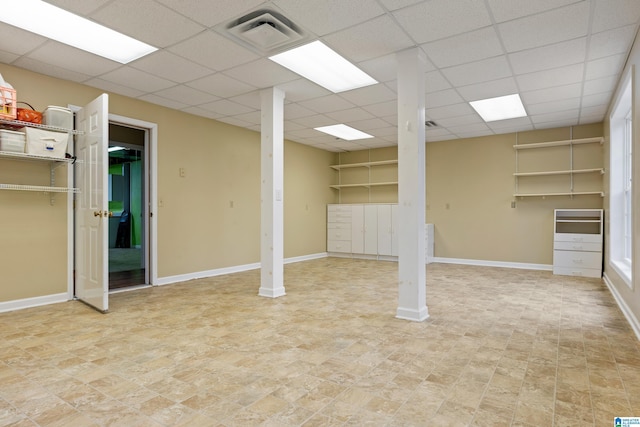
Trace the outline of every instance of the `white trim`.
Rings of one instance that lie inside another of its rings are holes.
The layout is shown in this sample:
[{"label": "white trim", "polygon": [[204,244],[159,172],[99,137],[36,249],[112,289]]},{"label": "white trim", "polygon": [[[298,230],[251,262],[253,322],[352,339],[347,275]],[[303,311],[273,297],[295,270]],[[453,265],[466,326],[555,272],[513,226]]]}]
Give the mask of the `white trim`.
[{"label": "white trim", "polygon": [[631,290],[632,288],[632,276],[631,278],[632,273],[630,265],[621,261],[615,260],[610,260],[609,265],[620,277]]},{"label": "white trim", "polygon": [[631,309],[628,306],[616,288],[610,280],[605,272],[603,276],[604,281],[615,300],[618,306],[629,323],[635,334],[638,340],[640,340],[640,321],[635,316]]},{"label": "white trim", "polygon": [[9,301],[4,302],[0,302],[0,312],[6,312],[41,306],[56,303],[66,302],[70,300],[67,293],[65,292],[56,294]]},{"label": "white trim", "polygon": [[[254,263],[234,266],[179,275],[158,278],[156,285],[165,285],[192,280],[236,273],[253,270],[261,268],[261,263]],[[316,253],[318,254],[313,254],[296,257],[286,258],[283,264],[287,264],[327,257],[327,253]]]},{"label": "white trim", "polygon": [[472,265],[477,266],[496,267],[518,269],[534,270],[549,271],[553,271],[553,266],[546,264],[521,263],[496,261],[450,258],[433,257],[431,262],[438,263],[453,264]]}]

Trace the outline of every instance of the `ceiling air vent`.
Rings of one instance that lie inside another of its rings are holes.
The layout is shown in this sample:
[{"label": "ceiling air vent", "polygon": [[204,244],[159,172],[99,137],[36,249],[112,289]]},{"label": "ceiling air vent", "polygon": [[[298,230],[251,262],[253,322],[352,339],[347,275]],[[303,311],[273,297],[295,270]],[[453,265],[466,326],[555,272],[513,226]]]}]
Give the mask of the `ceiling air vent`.
[{"label": "ceiling air vent", "polygon": [[438,126],[436,122],[430,120],[426,120],[428,121],[425,121],[425,126],[428,127],[436,127]]},{"label": "ceiling air vent", "polygon": [[233,20],[225,25],[226,35],[238,42],[262,54],[268,53],[269,54],[282,50],[305,39],[304,32],[289,20],[276,11],[268,10],[258,10],[242,17]]}]

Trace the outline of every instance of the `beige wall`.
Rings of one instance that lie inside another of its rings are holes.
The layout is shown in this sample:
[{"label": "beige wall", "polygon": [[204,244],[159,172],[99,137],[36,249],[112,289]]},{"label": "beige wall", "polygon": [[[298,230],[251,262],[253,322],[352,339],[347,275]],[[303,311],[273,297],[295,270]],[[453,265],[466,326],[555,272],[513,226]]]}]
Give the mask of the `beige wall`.
[{"label": "beige wall", "polygon": [[[553,209],[558,208],[602,208],[602,198],[598,196],[514,198],[515,144],[519,144],[591,137],[603,135],[602,124],[581,126],[485,137],[426,143],[426,182],[427,200],[426,213],[427,221],[435,224],[435,257],[552,265],[553,247]],[[526,150],[531,152],[520,156],[520,171],[551,170],[569,170],[568,147],[564,147],[559,151]],[[397,158],[397,147],[340,154],[341,163],[353,163]],[[576,168],[603,167],[602,147],[598,144],[577,147],[574,156]],[[538,182],[519,182],[530,191],[568,191],[568,175],[550,181],[544,178]],[[365,189],[343,192],[342,203],[367,203],[369,195]],[[601,190],[601,176],[596,174],[588,177],[580,177],[576,182],[576,191],[595,186]],[[386,196],[386,202],[397,202],[397,185]],[[361,175],[353,180],[366,180],[366,168],[353,173]],[[516,208],[510,207],[515,200]]]},{"label": "beige wall", "polygon": [[[112,94],[109,107],[111,113],[158,124],[158,197],[162,205],[157,212],[158,230],[158,274],[159,278],[259,262],[260,194],[260,138],[258,133],[211,120]],[[67,292],[66,269],[66,198],[64,194],[57,195],[55,205],[50,207],[48,195],[0,190],[0,302]],[[331,177],[329,165],[335,162],[335,154],[290,142],[285,142],[285,257],[292,257],[324,252],[326,248],[326,204],[335,202],[335,195],[329,188]],[[49,105],[84,105],[99,95],[101,91],[87,86],[45,76],[2,64],[0,74],[17,89],[19,100],[27,101],[40,111]],[[39,164],[15,163],[0,160],[0,182],[36,181],[44,186],[48,180],[48,166]],[[179,168],[185,168],[186,177],[180,177]]]},{"label": "beige wall", "polygon": [[[614,292],[621,301],[627,316],[634,316],[636,327],[640,326],[640,288],[638,278],[640,274],[640,242],[638,238],[640,227],[640,214],[637,210],[640,205],[640,156],[636,155],[640,152],[640,98],[640,35],[636,35],[636,39],[622,75],[623,79],[631,73],[632,83],[633,148],[632,166],[633,172],[633,186],[632,205],[634,210],[633,227],[633,233],[634,239],[632,247],[632,282],[630,288],[609,264],[610,260],[610,233],[609,210],[609,198],[605,196],[605,276],[608,280],[610,286],[614,287]],[[609,118],[615,104],[612,100],[605,122],[605,142],[604,146],[605,158],[605,167],[608,167],[610,159],[610,122]],[[605,173],[605,186],[609,187],[609,174]],[[620,93],[621,88],[619,83],[614,101]],[[635,333],[640,333],[637,329]]]}]

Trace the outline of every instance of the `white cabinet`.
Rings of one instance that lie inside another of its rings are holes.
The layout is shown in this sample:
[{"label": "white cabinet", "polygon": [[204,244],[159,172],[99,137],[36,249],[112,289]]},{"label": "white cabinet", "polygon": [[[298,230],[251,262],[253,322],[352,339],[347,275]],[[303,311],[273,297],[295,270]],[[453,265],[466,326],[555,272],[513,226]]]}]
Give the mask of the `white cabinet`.
[{"label": "white cabinet", "polygon": [[553,273],[560,275],[582,276],[589,277],[602,277],[603,209],[555,209],[554,214],[554,240]]},{"label": "white cabinet", "polygon": [[[328,206],[327,237],[327,252],[335,256],[349,256],[373,259],[396,260],[398,255],[398,204],[332,204]],[[433,224],[426,224],[426,263],[430,263],[433,258]]]}]

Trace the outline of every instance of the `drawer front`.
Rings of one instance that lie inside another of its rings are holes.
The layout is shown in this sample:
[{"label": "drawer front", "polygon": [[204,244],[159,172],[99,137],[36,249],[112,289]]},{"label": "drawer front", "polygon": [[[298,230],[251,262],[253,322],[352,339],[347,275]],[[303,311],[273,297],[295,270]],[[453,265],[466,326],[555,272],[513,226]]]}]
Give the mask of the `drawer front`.
[{"label": "drawer front", "polygon": [[352,210],[350,205],[337,205],[333,204],[335,205],[328,205],[328,212],[331,213],[343,213],[348,212],[346,213],[351,213],[351,209]]},{"label": "drawer front", "polygon": [[351,241],[351,230],[337,229],[328,229],[327,235],[328,241],[340,241],[344,240]]},{"label": "drawer front", "polygon": [[554,267],[585,268],[600,269],[602,264],[602,254],[599,252],[590,252],[570,251],[554,250]]},{"label": "drawer front", "polygon": [[600,269],[581,268],[561,267],[553,267],[553,274],[559,275],[588,277],[599,278],[602,276]]},{"label": "drawer front", "polygon": [[338,229],[343,230],[350,233],[351,231],[351,224],[346,222],[331,222],[327,224],[327,228],[330,229]]},{"label": "drawer front", "polygon": [[330,252],[335,252],[350,253],[351,251],[351,241],[344,241],[328,240],[327,245],[327,251]]},{"label": "drawer front", "polygon": [[554,241],[557,242],[563,241],[564,242],[592,243],[602,243],[602,235],[598,234],[584,234],[562,233],[554,233]]},{"label": "drawer front", "polygon": [[561,241],[559,242],[554,242],[554,249],[557,250],[579,251],[598,252],[602,251],[602,243],[582,242],[565,242]]},{"label": "drawer front", "polygon": [[328,219],[327,217],[328,222],[345,222],[350,223],[351,221],[351,213],[350,211],[348,212],[329,212],[328,215]]}]

